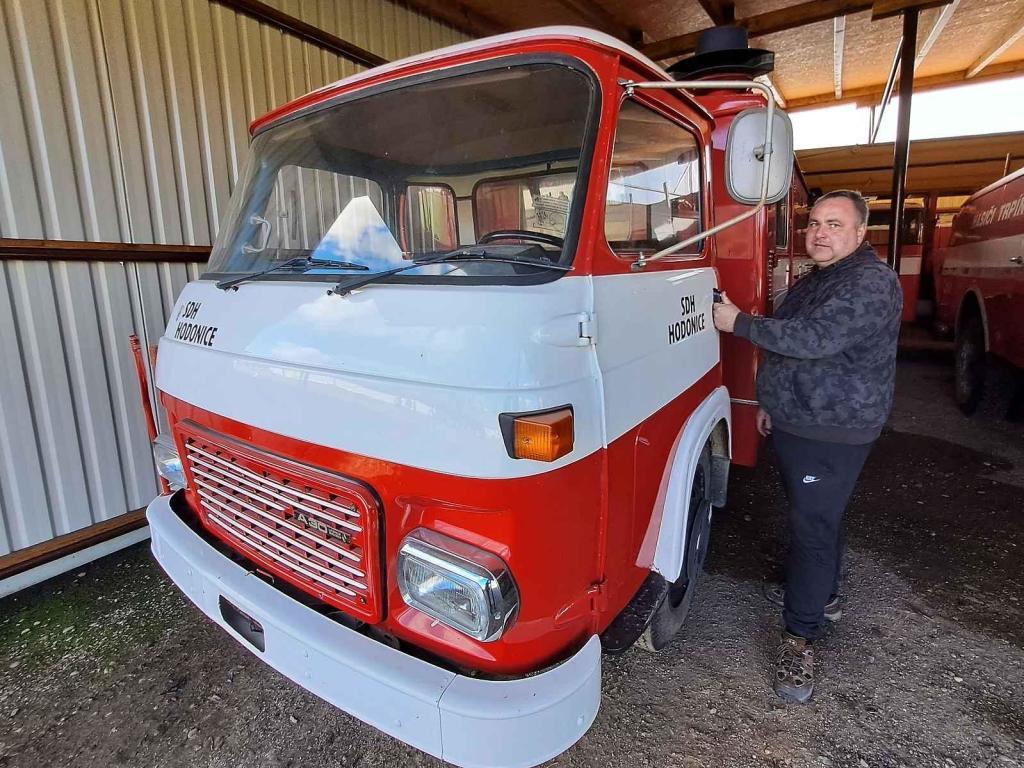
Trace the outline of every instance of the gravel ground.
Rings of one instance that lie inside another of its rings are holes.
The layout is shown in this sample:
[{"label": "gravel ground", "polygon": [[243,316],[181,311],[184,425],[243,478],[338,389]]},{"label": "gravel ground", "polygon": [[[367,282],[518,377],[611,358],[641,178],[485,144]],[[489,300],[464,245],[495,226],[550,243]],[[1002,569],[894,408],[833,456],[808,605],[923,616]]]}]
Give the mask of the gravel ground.
[{"label": "gravel ground", "polygon": [[[604,660],[602,706],[595,725],[580,743],[549,765],[568,766],[919,766],[1024,767],[1024,428],[990,420],[966,420],[950,405],[948,363],[928,358],[900,361],[897,410],[869,462],[848,517],[847,603],[843,620],[818,645],[818,688],[810,705],[786,706],[769,692],[770,654],[779,627],[777,612],[760,596],[764,580],[778,576],[783,550],[783,504],[776,474],[767,461],[756,471],[735,470],[728,508],[716,516],[706,574],[686,629],[660,655],[634,651]],[[140,545],[0,602],[0,766],[293,766],[441,766],[438,762],[327,706],[259,662],[185,603]]]}]

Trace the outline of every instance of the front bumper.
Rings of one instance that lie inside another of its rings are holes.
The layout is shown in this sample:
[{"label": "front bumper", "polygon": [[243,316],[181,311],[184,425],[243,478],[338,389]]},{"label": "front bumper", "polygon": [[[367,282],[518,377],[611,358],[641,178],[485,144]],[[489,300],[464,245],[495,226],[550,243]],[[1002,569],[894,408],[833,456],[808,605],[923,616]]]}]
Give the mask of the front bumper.
[{"label": "front bumper", "polygon": [[[593,635],[580,651],[560,665],[535,676],[508,681],[481,680],[459,675],[408,655],[347,628],[289,598],[209,546],[171,510],[168,496],[159,496],[147,508],[154,556],[173,581],[205,614],[266,663],[311,692],[365,722],[421,750],[459,766],[527,767],[536,765],[567,750],[591,727],[600,703],[600,643]],[[260,651],[228,624],[221,610],[222,597],[263,625],[264,651]]]}]

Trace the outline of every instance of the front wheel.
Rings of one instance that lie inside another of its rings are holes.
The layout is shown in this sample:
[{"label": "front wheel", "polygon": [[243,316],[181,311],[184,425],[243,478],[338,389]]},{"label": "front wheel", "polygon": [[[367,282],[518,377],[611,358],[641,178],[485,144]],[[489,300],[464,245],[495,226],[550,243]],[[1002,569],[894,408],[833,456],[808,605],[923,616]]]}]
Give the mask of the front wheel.
[{"label": "front wheel", "polygon": [[688,614],[702,571],[708,548],[713,508],[711,502],[711,453],[710,444],[706,444],[703,450],[694,473],[686,524],[688,529],[685,545],[686,551],[680,575],[675,581],[669,584],[647,627],[637,641],[637,645],[645,650],[656,651],[666,646],[683,625]]}]

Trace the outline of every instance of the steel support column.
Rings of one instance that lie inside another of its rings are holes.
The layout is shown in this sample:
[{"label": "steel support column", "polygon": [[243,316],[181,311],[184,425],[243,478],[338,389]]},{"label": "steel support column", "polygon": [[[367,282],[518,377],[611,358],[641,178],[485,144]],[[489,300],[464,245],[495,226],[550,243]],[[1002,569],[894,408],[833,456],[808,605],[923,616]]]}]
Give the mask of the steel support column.
[{"label": "steel support column", "polygon": [[900,83],[897,132],[894,148],[893,179],[891,202],[891,218],[888,242],[888,263],[899,273],[901,251],[903,242],[903,229],[902,225],[905,197],[906,178],[909,158],[909,134],[916,48],[918,12],[915,8],[903,12],[903,32],[900,55]]}]

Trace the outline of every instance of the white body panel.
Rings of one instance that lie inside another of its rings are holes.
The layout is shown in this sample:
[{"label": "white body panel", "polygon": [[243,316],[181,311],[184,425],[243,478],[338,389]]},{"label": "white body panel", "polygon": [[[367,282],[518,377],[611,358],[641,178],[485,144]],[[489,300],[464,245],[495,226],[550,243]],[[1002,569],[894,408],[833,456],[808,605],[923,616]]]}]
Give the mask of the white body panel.
[{"label": "white body panel", "polygon": [[[566,277],[543,285],[508,287],[406,284],[376,285],[343,297],[327,295],[324,283],[253,282],[226,293],[207,280],[190,284],[181,294],[160,347],[156,383],[160,390],[209,411],[273,433],[340,450],[447,474],[479,478],[521,477],[551,471],[590,455],[648,418],[685,391],[719,362],[719,342],[710,319],[714,271],[700,269],[588,278]],[[574,407],[574,451],[554,463],[514,460],[507,455],[498,424],[499,413],[541,410],[570,404]],[[689,320],[692,333],[671,344],[669,326]],[[174,339],[183,323],[198,327],[194,342]],[[684,317],[679,301],[692,296],[692,310]]]},{"label": "white body panel", "polygon": [[[204,543],[170,508],[168,496],[160,496],[147,509],[155,557],[174,582],[210,619],[276,670],[340,709],[419,749],[460,766],[494,766],[496,754],[508,768],[534,766],[564,751],[581,737],[593,723],[600,703],[600,642],[595,635],[575,655],[557,667],[527,678],[497,682],[465,677],[422,661],[349,629],[291,599]],[[222,597],[263,625],[265,650],[260,653],[223,618],[220,603]]]},{"label": "white body panel", "polygon": [[[164,392],[217,414],[281,435],[409,466],[456,475],[484,478],[520,477],[551,471],[593,453],[604,445],[600,422],[599,379],[592,346],[580,339],[580,315],[589,311],[590,279],[567,277],[544,285],[509,287],[392,284],[372,286],[343,297],[326,294],[326,283],[252,282],[228,293],[205,281],[190,284],[181,294],[160,347],[156,386]],[[572,403],[576,410],[574,451],[553,463],[510,459],[502,439],[497,414],[545,409]],[[199,334],[200,344],[174,340],[180,322],[217,329],[213,336]],[[189,301],[200,305],[190,318]]]},{"label": "white body panel", "polygon": [[[609,276],[594,278],[595,312],[599,320],[600,338],[597,349],[604,387],[608,443],[613,441],[641,423],[688,389],[718,363],[720,358],[719,340],[711,319],[711,309],[716,278],[713,270],[705,268]],[[693,306],[684,312],[680,301],[693,297]],[[670,325],[675,331],[677,323],[684,325],[674,342]]]}]

